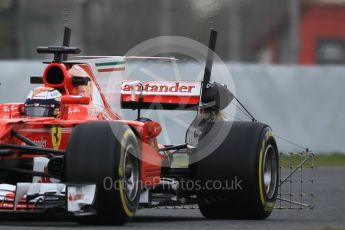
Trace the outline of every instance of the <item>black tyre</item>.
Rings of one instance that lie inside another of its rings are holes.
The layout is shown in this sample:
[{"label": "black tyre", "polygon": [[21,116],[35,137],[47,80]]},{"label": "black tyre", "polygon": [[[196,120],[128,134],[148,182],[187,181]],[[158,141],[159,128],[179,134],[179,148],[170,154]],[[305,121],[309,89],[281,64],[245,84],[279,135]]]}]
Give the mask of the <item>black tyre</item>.
[{"label": "black tyre", "polygon": [[98,121],[78,125],[73,131],[71,135],[65,159],[64,181],[71,183],[96,183],[97,189],[94,207],[97,213],[95,216],[83,217],[78,217],[77,221],[84,224],[123,224],[129,221],[134,215],[138,205],[140,194],[140,163],[139,158],[140,152],[137,140],[133,132],[127,125],[118,122]]},{"label": "black tyre", "polygon": [[[219,121],[214,123],[210,123],[207,128],[208,132],[199,143],[198,149],[202,149],[206,147],[216,135],[217,130],[220,130],[222,125],[232,125],[231,129],[228,135],[219,147],[207,157],[198,161],[191,166],[194,173],[195,180],[201,185],[197,191],[198,202],[201,213],[207,218],[216,219],[263,219],[268,217],[271,213],[277,197],[279,172],[278,152],[275,140],[269,127],[265,124],[252,122],[235,122]],[[195,152],[194,158],[198,156],[198,151]]]}]

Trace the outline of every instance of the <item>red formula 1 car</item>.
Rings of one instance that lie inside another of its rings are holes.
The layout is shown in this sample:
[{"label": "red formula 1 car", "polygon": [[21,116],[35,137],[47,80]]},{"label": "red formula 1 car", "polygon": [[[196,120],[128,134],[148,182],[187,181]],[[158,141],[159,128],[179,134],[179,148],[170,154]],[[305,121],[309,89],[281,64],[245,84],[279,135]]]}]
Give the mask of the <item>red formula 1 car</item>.
[{"label": "red formula 1 car", "polygon": [[[234,97],[224,85],[210,82],[212,55],[208,58],[203,82],[179,81],[155,81],[143,83],[123,80],[117,97],[112,97],[125,109],[138,109],[138,116],[136,120],[126,120],[113,111],[106,95],[116,87],[112,79],[120,79],[125,67],[126,60],[131,57],[82,57],[68,61],[66,55],[80,53],[80,49],[68,46],[67,38],[63,46],[39,47],[37,52],[54,54],[53,62],[48,62],[42,77],[31,77],[31,83],[43,84],[30,93],[25,103],[0,104],[0,216],[5,213],[42,213],[57,210],[74,215],[79,223],[122,224],[129,221],[134,215],[137,209],[161,206],[198,204],[201,212],[207,218],[238,218],[263,219],[269,216],[275,203],[278,186],[278,152],[275,140],[269,127],[259,122],[247,122],[227,121],[222,118],[222,111]],[[161,131],[160,123],[140,116],[140,109],[197,110],[199,112],[187,131],[185,144],[175,145],[157,144],[157,137]],[[179,153],[187,156],[187,164],[182,167],[172,167],[172,161]],[[215,46],[216,32],[212,31],[210,42],[211,51]],[[66,28],[65,35],[71,31]]]}]

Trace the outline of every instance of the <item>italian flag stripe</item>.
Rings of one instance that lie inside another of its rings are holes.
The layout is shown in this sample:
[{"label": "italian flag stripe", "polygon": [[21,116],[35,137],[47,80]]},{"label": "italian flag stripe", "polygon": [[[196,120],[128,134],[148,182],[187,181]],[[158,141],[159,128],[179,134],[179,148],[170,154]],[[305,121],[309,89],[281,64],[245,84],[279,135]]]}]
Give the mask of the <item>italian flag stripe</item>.
[{"label": "italian flag stripe", "polygon": [[107,72],[124,71],[125,69],[125,61],[111,61],[113,62],[109,62],[95,63],[96,67],[98,72]]},{"label": "italian flag stripe", "polygon": [[107,62],[99,63],[95,63],[96,67],[110,66],[117,65],[125,64],[125,61],[118,61],[116,62]]},{"label": "italian flag stripe", "polygon": [[125,67],[119,67],[117,68],[106,68],[98,69],[98,72],[107,72],[120,71],[124,71],[125,69]]}]

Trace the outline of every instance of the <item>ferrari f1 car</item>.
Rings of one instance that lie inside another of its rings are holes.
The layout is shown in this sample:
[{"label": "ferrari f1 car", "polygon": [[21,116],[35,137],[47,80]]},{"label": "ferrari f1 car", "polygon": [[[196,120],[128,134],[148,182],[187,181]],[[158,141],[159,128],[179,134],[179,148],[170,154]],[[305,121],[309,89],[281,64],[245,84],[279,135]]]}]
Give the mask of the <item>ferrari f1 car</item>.
[{"label": "ferrari f1 car", "polygon": [[[44,85],[33,90],[24,103],[0,104],[0,216],[5,213],[38,214],[57,210],[72,214],[78,222],[86,224],[124,224],[134,216],[137,209],[163,206],[198,205],[201,212],[206,218],[245,219],[266,219],[271,213],[277,197],[278,181],[278,152],[276,142],[268,125],[254,121],[249,122],[229,121],[223,119],[222,111],[235,98],[225,85],[210,81],[213,55],[217,33],[212,30],[210,41],[210,50],[207,60],[203,82],[189,81],[159,81],[143,82],[124,80],[118,97],[111,100],[118,100],[123,109],[138,109],[138,116],[136,120],[127,120],[121,117],[112,109],[106,96],[114,78],[119,78],[125,69],[126,61],[132,57],[79,57],[67,60],[67,54],[78,54],[81,50],[69,46],[70,29],[66,28],[63,46],[38,47],[38,53],[49,53],[54,55],[53,61],[47,63],[42,77],[31,77],[31,83]],[[157,143],[157,138],[161,131],[161,125],[157,122],[141,116],[140,109],[192,110],[197,111],[197,115],[187,131],[184,145],[167,145]],[[188,164],[183,167],[172,166],[174,155],[186,154]]]}]

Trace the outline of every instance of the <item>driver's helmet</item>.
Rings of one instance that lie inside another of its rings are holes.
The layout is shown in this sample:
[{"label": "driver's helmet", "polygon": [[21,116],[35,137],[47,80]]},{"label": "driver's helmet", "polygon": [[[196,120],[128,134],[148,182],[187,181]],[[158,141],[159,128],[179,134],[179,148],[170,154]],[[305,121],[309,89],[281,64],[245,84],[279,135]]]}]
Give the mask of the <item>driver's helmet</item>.
[{"label": "driver's helmet", "polygon": [[61,93],[57,90],[53,88],[41,86],[30,91],[30,92],[25,102],[24,109],[24,116],[43,117],[56,117],[59,115],[60,109]]}]

